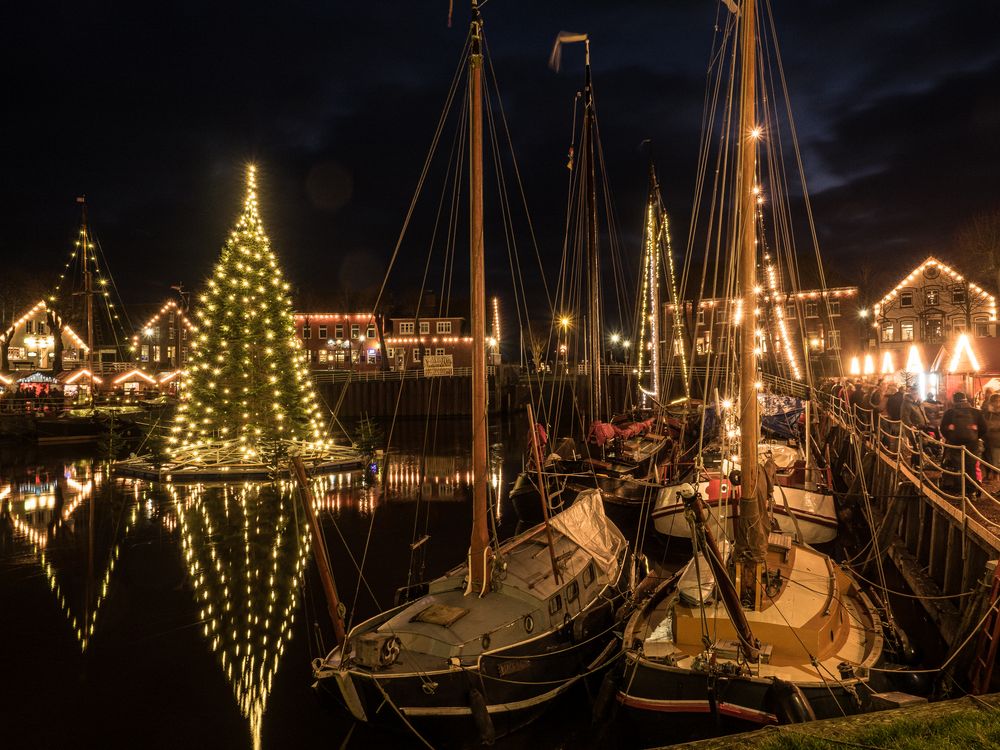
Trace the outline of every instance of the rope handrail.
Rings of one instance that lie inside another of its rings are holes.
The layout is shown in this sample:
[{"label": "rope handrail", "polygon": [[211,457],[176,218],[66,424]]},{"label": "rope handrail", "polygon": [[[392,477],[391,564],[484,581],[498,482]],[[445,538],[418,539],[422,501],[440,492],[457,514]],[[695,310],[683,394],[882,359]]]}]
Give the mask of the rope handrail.
[{"label": "rope handrail", "polygon": [[[978,500],[991,502],[1000,509],[1000,499],[978,479],[974,469],[977,463],[982,471],[1000,473],[1000,469],[964,445],[956,445],[935,437],[914,425],[888,417],[874,409],[848,403],[843,398],[826,391],[818,391],[815,395],[817,400],[838,422],[862,438],[886,460],[900,464],[905,463],[917,469],[923,482],[932,487],[943,498],[961,503],[963,518],[972,507],[972,513],[983,523],[993,527],[1000,527],[1000,521],[990,519],[975,505],[966,501],[972,493]],[[953,493],[957,482],[958,494]],[[939,464],[937,454],[942,457]]]}]

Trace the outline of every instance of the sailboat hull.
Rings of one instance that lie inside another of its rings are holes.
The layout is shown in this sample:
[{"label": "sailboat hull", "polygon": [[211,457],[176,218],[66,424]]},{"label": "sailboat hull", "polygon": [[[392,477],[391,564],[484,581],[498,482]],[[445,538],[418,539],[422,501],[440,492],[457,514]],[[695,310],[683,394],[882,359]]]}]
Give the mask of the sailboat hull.
[{"label": "sailboat hull", "polygon": [[[781,531],[793,534],[800,533],[803,541],[809,544],[819,544],[832,541],[837,537],[838,525],[834,500],[832,494],[789,487],[776,487],[774,491],[773,516]],[[683,502],[677,499],[675,487],[666,487],[661,490],[652,514],[654,525],[658,533],[668,536],[690,538],[690,526],[685,518]],[[709,526],[713,532],[729,539],[733,539],[733,524],[738,503],[732,499],[712,498],[708,482],[704,482],[699,487],[710,514]]]},{"label": "sailboat hull", "polygon": [[[698,730],[715,726],[718,721],[733,731],[759,726],[792,722],[794,709],[777,696],[774,682],[768,678],[737,677],[718,675],[671,666],[638,656],[635,652],[627,652],[619,700],[629,717],[625,724],[648,738],[677,738],[674,734],[681,723],[697,735]],[[858,680],[840,681],[831,678],[825,683],[819,681],[814,685],[798,686],[817,719],[831,718],[871,710],[859,702],[859,696],[871,691],[858,691]]]},{"label": "sailboat hull", "polygon": [[584,679],[596,686],[620,652],[621,641],[617,638],[596,639],[588,643],[572,644],[553,633],[536,642],[533,653],[515,653],[516,649],[483,656],[476,666],[397,676],[351,669],[334,670],[318,679],[317,688],[328,694],[357,720],[395,731],[412,732],[407,723],[435,746],[461,745],[481,739],[481,708],[474,708],[473,689],[480,692],[496,737],[506,735],[528,724],[544,712],[551,702]]}]

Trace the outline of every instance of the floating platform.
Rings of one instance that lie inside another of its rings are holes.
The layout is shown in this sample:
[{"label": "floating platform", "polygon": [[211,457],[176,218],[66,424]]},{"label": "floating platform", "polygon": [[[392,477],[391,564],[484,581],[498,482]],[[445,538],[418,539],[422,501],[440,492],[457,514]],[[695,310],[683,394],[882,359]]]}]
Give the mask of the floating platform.
[{"label": "floating platform", "polygon": [[[246,481],[267,481],[290,477],[291,473],[287,457],[277,464],[245,459],[229,441],[202,450],[198,458],[182,457],[177,460],[154,463],[151,456],[134,456],[112,464],[112,471],[115,475],[154,481],[184,484],[191,483]],[[300,455],[308,475],[319,475],[360,470],[365,467],[365,459],[350,446],[330,446],[320,449],[304,446],[287,440],[283,456]]]}]

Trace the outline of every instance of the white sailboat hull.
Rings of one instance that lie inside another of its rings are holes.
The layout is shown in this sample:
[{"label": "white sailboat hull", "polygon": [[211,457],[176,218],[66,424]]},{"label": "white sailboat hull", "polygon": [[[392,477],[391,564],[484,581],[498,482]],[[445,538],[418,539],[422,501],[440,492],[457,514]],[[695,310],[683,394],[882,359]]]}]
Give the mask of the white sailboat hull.
[{"label": "white sailboat hull", "polygon": [[[833,496],[827,493],[786,486],[776,485],[773,494],[773,516],[781,530],[793,534],[800,533],[804,542],[810,544],[830,542],[836,537],[838,524]],[[677,487],[665,487],[659,493],[652,515],[656,531],[662,535],[690,538],[691,529],[684,515],[684,504],[677,496]],[[731,498],[710,498],[709,482],[701,482],[698,488],[711,515],[708,525],[713,533],[727,539],[733,539],[733,520],[736,513],[737,502]]]}]

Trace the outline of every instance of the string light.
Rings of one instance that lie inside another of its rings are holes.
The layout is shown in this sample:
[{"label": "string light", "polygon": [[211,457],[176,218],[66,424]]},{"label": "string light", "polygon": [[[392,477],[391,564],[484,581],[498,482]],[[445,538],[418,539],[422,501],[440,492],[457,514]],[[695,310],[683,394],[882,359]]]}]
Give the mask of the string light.
[{"label": "string light", "polygon": [[977,372],[981,369],[978,360],[972,348],[968,335],[962,332],[959,336],[956,342],[955,350],[950,361],[948,370],[951,374],[959,371],[962,356],[965,355],[969,363],[969,367],[963,372]]},{"label": "string light", "polygon": [[235,445],[246,460],[258,456],[261,445],[280,440],[304,441],[307,448],[326,446],[318,402],[308,372],[308,357],[295,333],[295,320],[289,295],[290,285],[284,278],[259,215],[256,168],[250,164],[246,174],[246,193],[242,212],[227,239],[196,311],[199,322],[190,341],[189,367],[180,387],[181,398],[169,440],[176,460],[203,462],[205,449],[221,441]]}]

